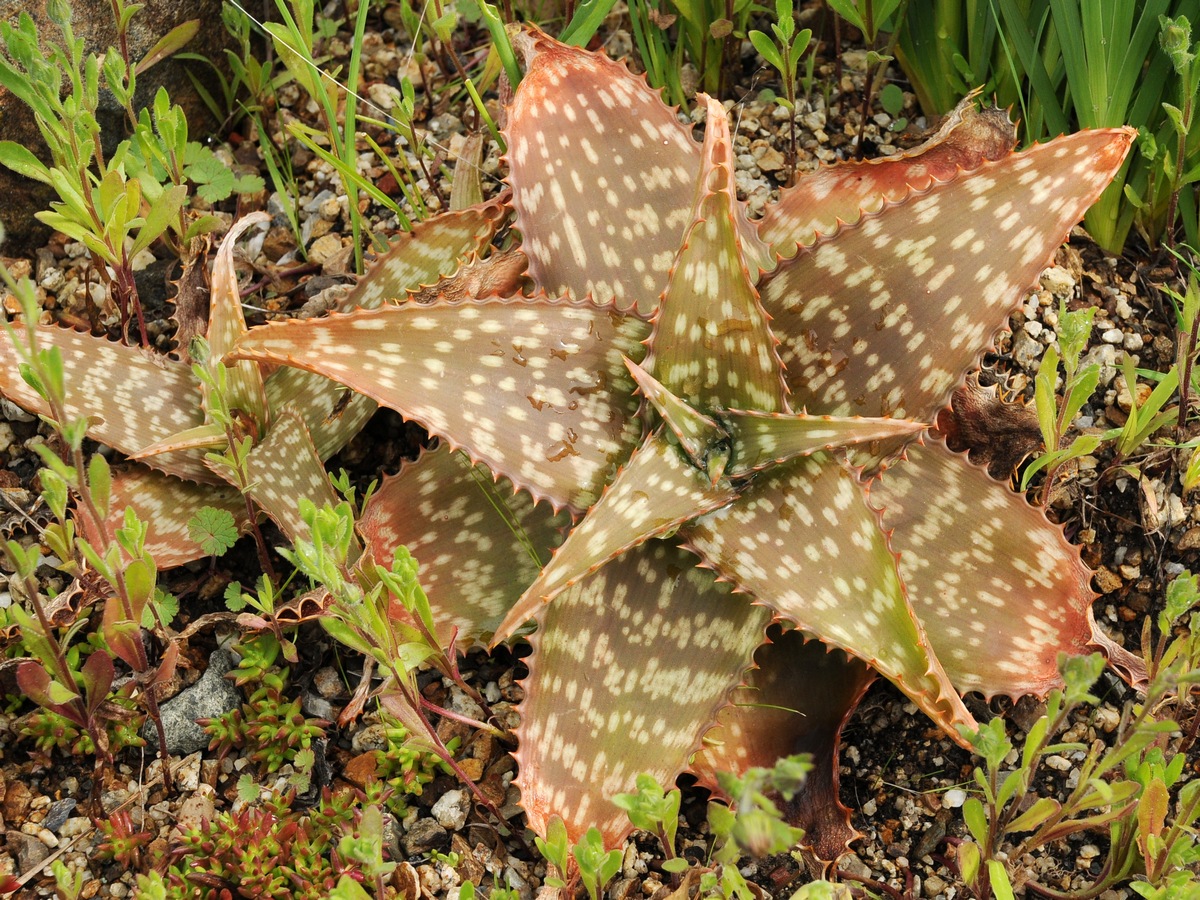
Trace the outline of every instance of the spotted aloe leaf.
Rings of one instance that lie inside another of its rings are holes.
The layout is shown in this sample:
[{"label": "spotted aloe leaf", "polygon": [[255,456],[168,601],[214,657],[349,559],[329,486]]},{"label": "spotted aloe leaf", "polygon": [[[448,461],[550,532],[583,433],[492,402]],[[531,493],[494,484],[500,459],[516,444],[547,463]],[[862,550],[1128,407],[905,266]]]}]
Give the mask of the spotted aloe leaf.
[{"label": "spotted aloe leaf", "polygon": [[610,799],[633,784],[639,772],[649,773],[664,783],[672,783],[739,679],[771,618],[767,610],[747,604],[705,570],[695,567],[695,558],[671,542],[651,541],[636,547],[565,592],[547,606],[534,636],[520,736],[518,781],[531,828],[543,835],[552,816],[563,817],[571,840],[578,840],[592,824],[599,828],[610,842],[629,831],[628,819]]},{"label": "spotted aloe leaf", "polygon": [[[532,33],[519,39],[529,70],[509,110],[511,204],[536,294],[502,297],[473,293],[253,331],[238,344],[237,356],[302,366],[358,388],[413,419],[532,496],[584,515],[500,628],[504,635],[531,612],[536,623],[520,738],[518,783],[535,830],[560,815],[576,837],[596,823],[611,845],[630,825],[608,799],[645,770],[668,782],[687,767],[719,708],[742,683],[769,621],[781,619],[847,656],[852,690],[825,708],[780,695],[780,706],[823,709],[809,743],[830,767],[838,729],[871,669],[891,679],[946,731],[971,722],[958,691],[1043,693],[1050,685],[996,680],[1003,666],[943,667],[959,636],[922,620],[932,590],[957,590],[955,607],[970,620],[968,594],[985,582],[1006,609],[1008,628],[1032,614],[1064,622],[1030,653],[1109,645],[1089,626],[1087,581],[1030,574],[1078,568],[1078,554],[1048,525],[1028,541],[1004,539],[1042,517],[1018,500],[1000,503],[954,455],[930,470],[912,464],[915,490],[900,491],[901,450],[932,422],[1065,234],[1110,180],[1131,144],[1129,130],[1089,131],[1014,155],[1008,123],[963,108],[934,140],[901,161],[818,173],[754,226],[733,193],[732,151],[721,107],[709,103],[705,144],[699,147],[638,78],[603,58]],[[977,559],[980,575],[955,580],[951,554],[996,520],[994,566]],[[943,527],[932,511],[945,491],[987,507],[983,519],[962,514]],[[764,723],[753,706],[739,708],[728,741],[763,733]],[[831,796],[831,773],[796,816],[814,826]],[[891,539],[876,507],[893,478],[892,514],[905,507]],[[852,469],[831,446],[872,442]],[[846,827],[839,811],[831,820],[826,847],[845,846]],[[806,676],[780,680],[779,692],[811,690]],[[930,529],[905,540],[927,520],[956,533],[951,540]],[[863,485],[890,462],[870,504]],[[379,522],[411,513],[382,505],[373,510]],[[724,760],[750,759],[735,746]],[[649,402],[639,410],[635,386]]]},{"label": "spotted aloe leaf", "polygon": [[[205,464],[205,453],[223,450],[228,440],[223,427],[208,420],[205,393],[189,366],[175,359],[46,324],[37,328],[39,346],[59,348],[64,364],[69,415],[90,417],[89,436],[145,463],[116,471],[110,530],[121,526],[123,508],[133,506],[151,527],[147,546],[161,568],[180,565],[203,554],[188,537],[187,521],[205,504],[229,510],[247,528],[245,505],[239,494],[221,483],[220,475]],[[318,503],[330,496],[327,479],[321,488],[313,476],[316,468],[357,433],[376,405],[327,378],[294,368],[272,370],[248,361],[229,366],[229,399],[241,422],[261,440],[251,457],[271,478],[255,488],[268,513],[290,534],[301,525],[295,513],[302,495]],[[373,307],[401,299],[454,274],[461,260],[483,251],[509,214],[502,202],[493,201],[474,208],[448,213],[417,225],[376,262],[375,277],[344,296],[335,308]],[[240,220],[225,238],[215,258],[207,336],[212,354],[218,359],[246,331],[233,261],[234,241],[260,218],[252,215]],[[36,412],[49,413],[38,396],[19,379],[15,347],[5,339],[0,342],[0,393]],[[297,414],[309,437],[297,441]],[[284,431],[273,437],[273,428],[282,421]]]},{"label": "spotted aloe leaf", "polygon": [[420,563],[419,578],[430,602],[439,638],[446,642],[457,633],[470,638],[490,635],[526,585],[533,581],[570,520],[566,514],[550,515],[545,506],[538,506],[525,494],[516,494],[507,478],[495,482],[485,467],[472,465],[465,457],[443,445],[404,465],[398,474],[385,479],[367,505],[358,527],[367,548],[379,563],[389,562],[396,548],[405,545]]},{"label": "spotted aloe leaf", "polygon": [[[148,351],[52,325],[38,325],[37,342],[40,348],[56,347],[62,355],[67,392],[66,407],[68,416],[90,418],[89,436],[128,454],[203,423],[199,386],[186,365]],[[8,338],[0,342],[0,393],[32,412],[45,415],[51,413],[47,404],[21,379],[18,367],[20,356]],[[155,462],[185,478],[208,482],[216,480],[198,458],[167,458],[165,454]],[[12,339],[24,345],[24,334],[15,329]]]},{"label": "spotted aloe leaf", "polygon": [[238,346],[239,355],[301,367],[338,380],[413,419],[541,500],[583,511],[595,501],[616,464],[635,447],[641,427],[624,356],[641,359],[648,326],[639,316],[589,302],[518,297],[478,299],[420,305],[413,303],[309,321],[283,323],[255,329]]},{"label": "spotted aloe leaf", "polygon": [[[1140,663],[1100,632],[1092,616],[1091,572],[1063,539],[1061,529],[980,467],[949,451],[940,440],[908,448],[905,463],[889,470],[870,484],[870,500],[884,509],[883,523],[892,533],[893,548],[899,552],[899,567],[915,608],[956,687],[991,695],[1043,695],[1060,684],[1058,653],[1083,654],[1102,646],[1113,664],[1136,682],[1142,678]],[[1019,608],[1020,624],[1015,628],[1012,618]]]}]

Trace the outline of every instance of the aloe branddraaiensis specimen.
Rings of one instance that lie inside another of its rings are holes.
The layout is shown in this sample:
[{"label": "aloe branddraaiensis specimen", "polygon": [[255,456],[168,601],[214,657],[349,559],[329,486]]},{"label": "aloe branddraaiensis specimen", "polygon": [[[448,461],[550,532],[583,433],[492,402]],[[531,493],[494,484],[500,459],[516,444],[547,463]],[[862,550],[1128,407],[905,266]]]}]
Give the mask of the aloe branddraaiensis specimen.
[{"label": "aloe branddraaiensis specimen", "polygon": [[[1088,571],[1057,529],[1004,485],[946,448],[936,431],[918,441],[1070,228],[1119,168],[1133,134],[1122,129],[1076,134],[1016,155],[1005,116],[963,108],[925,145],[905,157],[834,167],[806,176],[756,223],[734,196],[733,156],[724,110],[710,101],[703,147],[640,79],[619,64],[531,34],[520,38],[530,68],[509,110],[511,200],[521,251],[483,256],[494,227],[471,232],[471,241],[445,241],[466,216],[494,226],[494,216],[472,210],[427,224],[421,236],[393,251],[358,286],[345,308],[405,300],[407,290],[449,273],[461,258],[461,274],[400,304],[253,329],[223,358],[282,363],[334,379],[414,419],[443,442],[386,482],[359,525],[370,551],[381,561],[403,542],[419,561],[442,635],[507,636],[527,618],[536,619],[520,732],[519,781],[531,826],[540,833],[559,814],[574,839],[593,823],[611,845],[630,824],[609,799],[646,771],[669,783],[685,768],[708,780],[713,770],[770,762],[780,753],[809,749],[818,757],[798,814],[819,852],[830,857],[852,836],[834,783],[837,731],[875,672],[883,673],[950,734],[971,721],[958,693],[1043,694],[1057,683],[1058,652],[1102,648],[1122,667],[1129,659],[1096,629]],[[164,405],[179,404],[186,416],[120,443],[112,433],[95,436],[133,453],[206,423],[194,387],[181,370],[169,402],[151,374],[137,377]],[[334,399],[310,416],[303,397],[289,392],[313,435],[334,420]],[[296,419],[275,400],[257,406],[267,427]],[[47,339],[85,345],[71,358],[86,360],[96,344],[46,331]],[[188,471],[176,474],[212,480],[190,444]],[[526,261],[532,290],[517,291],[512,267]],[[550,559],[560,524],[574,516],[574,529]],[[253,369],[273,382],[298,369]],[[287,466],[263,468],[264,484]]]},{"label": "aloe branddraaiensis specimen", "polygon": [[[378,557],[405,540],[422,564],[422,580],[446,620],[477,635],[489,631],[517,590],[493,590],[518,539],[535,552],[554,540],[538,500],[574,514],[577,524],[499,626],[500,639],[532,617],[537,623],[519,735],[519,785],[534,830],[559,814],[574,839],[594,823],[615,843],[630,827],[610,799],[646,770],[667,783],[688,767],[702,776],[806,748],[822,757],[800,814],[821,853],[836,854],[851,833],[837,802],[832,766],[837,731],[875,671],[888,677],[949,734],[972,721],[958,693],[1043,694],[1058,683],[1056,656],[1100,647],[1123,667],[1131,664],[1092,621],[1090,574],[1059,530],[1016,494],[912,423],[931,423],[1070,229],[1119,168],[1133,136],[1127,128],[1081,133],[1017,154],[1005,115],[962,108],[930,142],[904,157],[824,169],[806,177],[754,223],[734,193],[733,152],[724,110],[710,100],[703,147],[643,82],[613,61],[531,34],[520,38],[529,69],[507,114],[511,204],[534,291],[505,297],[481,292],[255,329],[238,345],[239,356],[302,367],[334,378],[421,423],[444,444],[390,482],[369,511],[362,532]],[[481,492],[462,489],[478,473],[449,455],[453,446],[517,488],[518,512],[505,524]],[[772,620],[796,627],[777,643],[763,645]],[[863,442],[849,461],[825,448]],[[419,517],[395,500],[422,497]],[[754,693],[781,710],[744,705]],[[442,488],[455,491],[450,507],[438,503]],[[385,290],[386,278],[371,273],[365,282]]]}]

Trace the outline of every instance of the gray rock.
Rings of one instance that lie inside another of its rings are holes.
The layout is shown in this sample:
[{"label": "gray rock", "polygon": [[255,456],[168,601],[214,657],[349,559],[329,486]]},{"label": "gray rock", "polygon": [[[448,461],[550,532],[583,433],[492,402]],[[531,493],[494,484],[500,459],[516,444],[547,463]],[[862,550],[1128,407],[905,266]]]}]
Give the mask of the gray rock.
[{"label": "gray rock", "polygon": [[449,844],[449,833],[436,820],[429,818],[422,818],[414,822],[402,839],[402,843],[405,853],[410,857],[423,855],[434,849],[444,850]]},{"label": "gray rock", "polygon": [[57,834],[64,823],[68,818],[77,805],[76,800],[69,798],[65,798],[52,803],[48,809],[45,817],[42,822],[42,826]]},{"label": "gray rock", "polygon": [[1035,370],[1044,348],[1039,342],[1022,329],[1013,335],[1012,348],[1013,361],[1023,368],[1030,371]]},{"label": "gray rock", "polygon": [[451,831],[459,831],[464,827],[471,808],[471,803],[467,792],[460,790],[451,790],[443,794],[433,806],[431,812],[440,825]]},{"label": "gray rock", "polygon": [[1081,360],[1081,366],[1096,364],[1100,366],[1100,372],[1099,385],[1108,386],[1113,380],[1117,371],[1116,365],[1119,354],[1118,350],[1113,344],[1099,344],[1086,351]]},{"label": "gray rock", "polygon": [[[242,699],[235,686],[223,677],[234,667],[232,656],[226,650],[217,650],[210,656],[208,667],[201,679],[165,703],[161,709],[168,750],[173,755],[185,755],[207,748],[210,738],[196,722],[197,719],[216,717],[237,707]],[[142,731],[142,735],[152,747],[157,745],[157,735],[153,723],[148,721]]]},{"label": "gray rock", "polygon": [[14,830],[8,830],[6,834],[6,843],[10,852],[15,852],[17,866],[20,873],[25,874],[35,870],[42,865],[50,854],[50,848],[35,836]]},{"label": "gray rock", "polygon": [[1041,277],[1040,282],[1043,288],[1049,291],[1058,298],[1066,298],[1072,293],[1076,285],[1076,281],[1069,271],[1059,266],[1053,266],[1045,270]]}]

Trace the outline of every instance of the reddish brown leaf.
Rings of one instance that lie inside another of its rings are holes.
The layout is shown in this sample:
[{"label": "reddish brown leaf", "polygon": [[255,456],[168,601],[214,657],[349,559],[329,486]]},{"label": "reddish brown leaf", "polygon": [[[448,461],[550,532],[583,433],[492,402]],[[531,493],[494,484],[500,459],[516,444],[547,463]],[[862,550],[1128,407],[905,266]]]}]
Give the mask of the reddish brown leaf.
[{"label": "reddish brown leaf", "polygon": [[838,749],[842,727],[875,675],[863,662],[792,630],[782,634],[776,626],[767,633],[772,639],[755,653],[755,668],[748,673],[747,686],[739,689],[718,716],[718,725],[705,735],[704,747],[689,767],[704,787],[717,791],[716,771],[743,773],[752,766],[772,767],[780,758],[797,753],[811,753],[814,767],[794,801],[780,804],[788,822],[805,830],[804,842],[823,860],[836,860],[859,834],[850,824],[850,811],[838,799]]},{"label": "reddish brown leaf", "polygon": [[794,187],[782,190],[779,202],[766,208],[758,231],[774,252],[790,259],[800,246],[809,246],[818,235],[835,232],[841,222],[856,223],[864,211],[877,211],[882,202],[897,202],[913,191],[924,191],[936,182],[944,182],[980,166],[984,161],[1001,159],[1015,147],[1016,131],[1005,110],[994,108],[977,110],[975,94],[964,99],[947,117],[937,132],[922,144],[906,152],[874,160],[839,163],[803,176]]},{"label": "reddish brown leaf", "polygon": [[530,260],[530,275],[547,293],[610,300],[648,315],[654,309],[690,218],[701,148],[645,81],[604,56],[556,43],[540,32],[522,33],[513,42],[524,55],[528,68],[510,109],[506,134],[516,225]]}]

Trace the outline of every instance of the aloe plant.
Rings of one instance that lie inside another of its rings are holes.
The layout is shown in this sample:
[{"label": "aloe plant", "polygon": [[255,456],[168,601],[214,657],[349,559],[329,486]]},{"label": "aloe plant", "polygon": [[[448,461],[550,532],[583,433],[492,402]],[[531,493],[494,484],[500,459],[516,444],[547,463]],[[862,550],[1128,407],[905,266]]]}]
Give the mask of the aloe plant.
[{"label": "aloe plant", "polygon": [[[161,569],[179,565],[203,555],[203,548],[188,537],[188,521],[204,506],[228,509],[246,531],[260,509],[270,515],[291,539],[305,532],[297,510],[301,498],[320,504],[335,498],[321,462],[335,453],[361,428],[376,406],[358,395],[346,402],[346,389],[334,381],[292,368],[269,372],[250,362],[225,367],[225,354],[246,328],[233,260],[234,243],[247,227],[265,220],[265,213],[242,218],[223,240],[213,265],[205,378],[192,367],[205,361],[168,357],[53,325],[36,326],[37,345],[57,348],[63,359],[68,414],[90,419],[89,436],[138,460],[114,471],[109,528],[120,527],[124,509],[132,505],[150,526],[147,549]],[[480,251],[490,240],[503,217],[498,203],[446,214],[402,237],[376,264],[377,276],[416,290],[451,272],[458,257]],[[0,339],[0,392],[32,412],[47,414],[46,402],[20,378],[18,346]],[[384,294],[366,282],[342,299],[338,308],[372,307],[384,302]],[[234,443],[244,455],[240,467],[222,463],[219,457]]]},{"label": "aloe plant", "polygon": [[[517,38],[528,69],[508,112],[510,206],[533,288],[504,296],[480,290],[250,330],[230,357],[296,366],[334,378],[426,427],[444,446],[401,472],[371,503],[361,529],[372,554],[387,559],[396,541],[412,539],[436,618],[476,637],[506,638],[530,618],[537,624],[519,731],[518,781],[531,826],[540,834],[559,815],[574,842],[594,824],[614,846],[632,827],[614,798],[647,772],[667,784],[681,772],[771,764],[782,750],[812,749],[819,759],[794,813],[821,855],[836,856],[854,834],[836,797],[836,734],[874,672],[889,678],[956,741],[956,726],[975,727],[959,692],[1041,696],[1060,684],[1056,656],[1099,647],[1127,678],[1140,678],[1136,661],[1095,626],[1088,568],[1042,512],[946,447],[931,424],[1069,230],[1118,170],[1134,135],[1128,128],[1083,132],[1016,154],[1006,116],[962,107],[930,142],[902,158],[828,168],[801,179],[759,222],[750,222],[735,194],[728,124],[720,105],[710,100],[703,147],[646,85],[618,63],[532,33]],[[518,491],[516,511],[505,516],[493,493],[466,489],[483,469]],[[555,509],[570,512],[575,524],[547,563]],[[394,292],[386,275],[370,272],[361,284]],[[772,643],[765,630],[775,620],[793,629]],[[476,465],[454,464],[448,448],[462,448]]]}]

